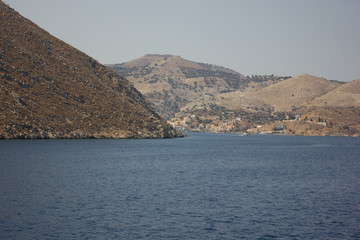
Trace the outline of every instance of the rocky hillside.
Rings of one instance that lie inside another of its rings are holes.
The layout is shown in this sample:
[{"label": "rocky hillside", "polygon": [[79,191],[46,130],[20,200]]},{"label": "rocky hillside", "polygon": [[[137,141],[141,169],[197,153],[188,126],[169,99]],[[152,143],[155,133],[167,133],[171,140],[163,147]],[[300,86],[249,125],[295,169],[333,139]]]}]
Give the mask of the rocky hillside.
[{"label": "rocky hillside", "polygon": [[[126,63],[109,65],[107,66],[120,74],[127,77],[145,96],[152,104],[157,111],[161,113],[164,117],[169,118],[180,112],[222,106],[228,109],[254,109],[259,106],[264,107],[264,103],[256,101],[251,94],[244,94],[245,91],[251,92],[282,81],[290,77],[264,76],[245,76],[232,70],[218,66],[209,64],[199,63],[183,59],[180,56],[149,54],[142,57]],[[231,98],[234,92],[242,97],[235,96],[241,101],[231,101],[227,100],[223,101],[225,97]]]},{"label": "rocky hillside", "polygon": [[[109,65],[112,69],[125,76],[140,90],[159,112],[168,118],[185,111],[194,111],[209,108],[223,108],[234,111],[262,112],[287,112],[310,105],[325,106],[321,97],[340,87],[343,83],[324,79],[306,74],[294,77],[264,76],[245,76],[232,70],[209,64],[198,63],[183,59],[178,56],[149,54],[142,57],[126,63]],[[332,106],[337,106],[337,100],[333,101],[328,100]],[[338,99],[338,95],[333,99]]]},{"label": "rocky hillside", "polygon": [[85,54],[54,37],[0,1],[0,107],[0,138],[4,139],[25,138],[152,138],[175,137],[180,135],[157,114],[142,95],[125,79]]},{"label": "rocky hillside", "polygon": [[[126,77],[147,97],[149,101],[162,115],[171,120],[172,124],[190,131],[219,131],[230,132],[247,131],[259,133],[273,131],[275,122],[292,121],[292,130],[281,132],[288,134],[326,135],[338,135],[355,136],[360,135],[360,126],[356,119],[360,119],[360,80],[346,83],[328,80],[306,74],[293,77],[265,76],[245,76],[232,70],[213,65],[193,62],[183,59],[178,56],[149,54],[142,57],[126,63],[109,65],[108,66]],[[309,116],[309,120],[300,120],[299,116]],[[266,126],[262,129],[258,129],[257,126]],[[325,122],[318,123],[319,118]],[[291,122],[285,122],[288,127]]]}]

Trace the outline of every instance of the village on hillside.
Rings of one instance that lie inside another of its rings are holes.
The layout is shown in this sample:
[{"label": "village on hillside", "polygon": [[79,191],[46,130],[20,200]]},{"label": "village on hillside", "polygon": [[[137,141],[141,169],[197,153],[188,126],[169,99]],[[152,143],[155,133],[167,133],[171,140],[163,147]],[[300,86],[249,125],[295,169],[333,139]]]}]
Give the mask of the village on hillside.
[{"label": "village on hillside", "polygon": [[[232,112],[222,112],[216,117],[207,118],[201,115],[191,114],[173,118],[167,122],[178,130],[184,132],[201,132],[224,133],[257,134],[276,134],[293,135],[346,136],[360,137],[359,120],[352,119],[353,112],[349,113],[349,109],[345,108],[342,109],[318,109],[302,114],[280,113],[272,117],[268,116],[262,117],[258,115],[244,114],[240,117],[238,113]],[[352,111],[360,111],[354,108]],[[335,116],[334,112],[340,115]],[[340,120],[340,116],[344,117]],[[320,116],[327,116],[325,118]]]},{"label": "village on hillside", "polygon": [[[285,125],[282,123],[285,121],[289,122],[298,120],[298,119],[279,121],[273,121],[273,126],[270,130],[268,124],[264,125],[257,125],[253,127],[247,121],[245,122],[241,117],[237,117],[233,119],[229,118],[220,120],[221,119],[217,119],[209,120],[208,119],[202,120],[196,115],[192,114],[181,118],[180,119],[174,118],[168,121],[168,123],[178,130],[185,132],[201,132],[224,133],[238,133],[261,134],[278,134],[285,133]],[[315,124],[320,124],[319,122]],[[225,113],[222,114],[225,115]]]}]

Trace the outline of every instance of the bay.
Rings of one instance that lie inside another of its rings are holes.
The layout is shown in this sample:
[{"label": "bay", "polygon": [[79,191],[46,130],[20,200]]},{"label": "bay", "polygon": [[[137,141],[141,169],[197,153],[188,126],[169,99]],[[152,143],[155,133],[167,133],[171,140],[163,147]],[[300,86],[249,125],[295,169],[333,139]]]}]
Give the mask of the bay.
[{"label": "bay", "polygon": [[136,140],[36,140],[0,141],[0,239],[7,239],[360,239],[360,139],[343,137],[270,136],[251,135],[244,137],[234,134],[217,134],[191,133],[188,137],[180,139]]}]

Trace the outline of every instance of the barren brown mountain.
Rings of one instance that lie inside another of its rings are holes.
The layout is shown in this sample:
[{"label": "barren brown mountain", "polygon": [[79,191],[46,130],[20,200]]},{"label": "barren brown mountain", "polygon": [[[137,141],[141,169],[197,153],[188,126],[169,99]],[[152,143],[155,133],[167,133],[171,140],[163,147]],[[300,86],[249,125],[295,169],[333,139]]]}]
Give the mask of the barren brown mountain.
[{"label": "barren brown mountain", "polygon": [[0,138],[8,139],[15,138],[150,138],[175,137],[179,135],[169,124],[157,114],[142,95],[125,79],[85,54],[54,37],[0,1],[0,97],[1,101],[0,110]]},{"label": "barren brown mountain", "polygon": [[256,97],[274,108],[274,111],[281,112],[287,111],[309,105],[312,101],[319,97],[324,95],[333,90],[341,85],[341,83],[333,81],[330,81],[310,75],[304,74],[286,80],[280,83],[264,88],[260,90],[255,93]]},{"label": "barren brown mountain", "polygon": [[178,56],[149,54],[142,57],[126,63],[109,65],[109,67],[126,76],[148,99],[154,107],[174,124],[191,131],[223,131],[227,132],[248,131],[255,133],[270,133],[279,124],[285,127],[279,132],[283,134],[318,135],[335,135],[356,136],[360,135],[360,126],[356,119],[360,119],[360,80],[346,83],[337,81],[332,81],[306,74],[293,77],[281,77],[272,75],[260,76],[245,76],[232,70],[218,66],[188,61]]},{"label": "barren brown mountain", "polygon": [[169,118],[182,111],[192,111],[216,106],[231,109],[253,109],[265,106],[264,102],[255,99],[252,92],[281,81],[290,77],[264,76],[245,76],[232,70],[215,65],[193,62],[182,58],[178,56],[168,55],[149,54],[126,63],[107,65],[112,69],[125,76],[139,89],[152,104],[156,110],[160,112],[164,117]]},{"label": "barren brown mountain", "polygon": [[359,108],[360,106],[360,80],[356,80],[356,81],[346,83],[341,86],[340,86],[324,95],[314,100],[310,105],[313,106],[319,106],[317,107],[325,106],[348,107],[354,107]]}]

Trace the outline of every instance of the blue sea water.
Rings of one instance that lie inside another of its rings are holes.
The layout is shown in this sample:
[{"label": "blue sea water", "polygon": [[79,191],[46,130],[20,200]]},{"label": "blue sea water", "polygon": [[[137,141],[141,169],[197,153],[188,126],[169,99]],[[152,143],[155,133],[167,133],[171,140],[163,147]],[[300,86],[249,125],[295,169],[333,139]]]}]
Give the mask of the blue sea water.
[{"label": "blue sea water", "polygon": [[240,137],[234,134],[214,134],[194,133],[183,139],[137,140],[34,140],[0,141],[0,239],[360,239],[360,139],[341,137],[255,136]]}]

